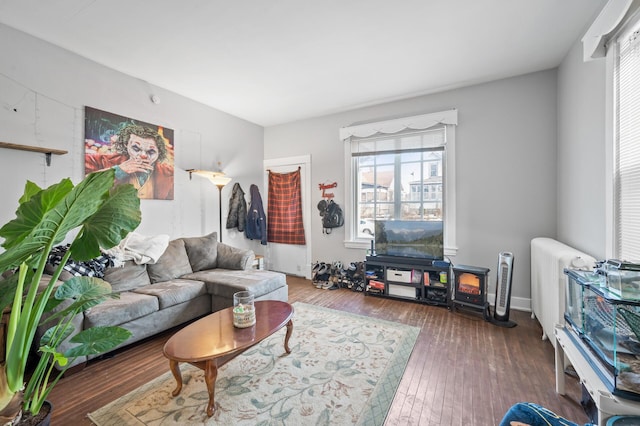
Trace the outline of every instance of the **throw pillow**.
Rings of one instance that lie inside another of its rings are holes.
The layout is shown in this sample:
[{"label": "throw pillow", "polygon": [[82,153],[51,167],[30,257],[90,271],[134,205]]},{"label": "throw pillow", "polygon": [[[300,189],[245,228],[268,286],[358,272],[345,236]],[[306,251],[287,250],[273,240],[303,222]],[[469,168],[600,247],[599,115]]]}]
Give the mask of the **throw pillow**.
[{"label": "throw pillow", "polygon": [[202,237],[182,238],[184,242],[186,250],[192,270],[196,272],[204,270],[213,269],[217,267],[218,248],[217,233],[215,232]]},{"label": "throw pillow", "polygon": [[106,269],[105,272],[104,280],[110,283],[113,291],[118,293],[131,290],[151,284],[147,271],[147,268],[145,264],[138,265],[131,260],[125,262],[122,267],[111,267]]},{"label": "throw pillow", "polygon": [[171,240],[165,251],[155,264],[148,264],[147,268],[151,282],[154,283],[168,281],[193,272],[191,268],[183,239]]},{"label": "throw pillow", "polygon": [[218,263],[217,267],[220,268],[234,270],[245,270],[250,268],[254,258],[255,258],[254,252],[250,250],[241,249],[229,246],[225,244],[219,244],[218,249]]}]

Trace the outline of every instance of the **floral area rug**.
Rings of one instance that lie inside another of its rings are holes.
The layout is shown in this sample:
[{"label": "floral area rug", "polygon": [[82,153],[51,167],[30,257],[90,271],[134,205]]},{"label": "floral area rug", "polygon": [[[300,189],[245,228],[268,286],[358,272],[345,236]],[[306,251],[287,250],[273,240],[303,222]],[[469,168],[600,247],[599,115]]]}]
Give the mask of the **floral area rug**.
[{"label": "floral area rug", "polygon": [[176,384],[170,371],[89,415],[90,419],[99,426],[144,425],[358,425],[379,425],[383,423],[419,333],[418,328],[301,303],[294,303],[293,332],[289,342],[292,352],[288,356],[284,351],[285,328],[244,352],[219,369],[215,390],[215,412],[209,419],[205,412],[208,399],[203,372],[187,364],[181,364],[184,385],[178,397],[171,396]]}]

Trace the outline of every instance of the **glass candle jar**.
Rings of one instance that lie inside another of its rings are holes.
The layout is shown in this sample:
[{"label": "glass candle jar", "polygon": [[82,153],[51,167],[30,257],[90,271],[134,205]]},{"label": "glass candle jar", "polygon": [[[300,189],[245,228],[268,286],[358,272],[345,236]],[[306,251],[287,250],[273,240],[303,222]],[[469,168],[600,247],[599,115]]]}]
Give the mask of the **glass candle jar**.
[{"label": "glass candle jar", "polygon": [[256,319],[254,303],[254,295],[248,291],[242,291],[234,294],[233,321],[234,326],[238,328],[245,328],[253,326],[256,322]]}]

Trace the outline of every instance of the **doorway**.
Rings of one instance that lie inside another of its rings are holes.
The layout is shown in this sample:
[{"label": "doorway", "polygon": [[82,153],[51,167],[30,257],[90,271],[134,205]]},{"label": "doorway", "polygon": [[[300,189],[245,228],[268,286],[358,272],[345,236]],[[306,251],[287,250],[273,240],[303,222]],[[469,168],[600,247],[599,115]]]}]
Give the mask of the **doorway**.
[{"label": "doorway", "polygon": [[278,173],[287,173],[296,171],[300,168],[302,211],[306,245],[294,245],[269,242],[266,249],[266,269],[280,272],[290,275],[301,276],[311,280],[311,235],[310,231],[311,203],[310,155],[273,159],[264,161],[264,185],[266,198],[263,205],[268,206],[268,170]]}]

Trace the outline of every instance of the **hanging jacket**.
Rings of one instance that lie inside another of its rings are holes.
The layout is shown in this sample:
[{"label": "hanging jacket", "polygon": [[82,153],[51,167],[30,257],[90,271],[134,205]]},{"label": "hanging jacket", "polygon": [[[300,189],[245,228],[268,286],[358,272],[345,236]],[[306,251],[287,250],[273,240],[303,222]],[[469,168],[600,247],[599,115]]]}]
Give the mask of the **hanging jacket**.
[{"label": "hanging jacket", "polygon": [[247,213],[247,205],[244,197],[244,193],[239,183],[235,183],[233,187],[232,194],[229,203],[229,211],[226,224],[226,228],[229,229],[237,227],[239,232],[244,232]]},{"label": "hanging jacket", "polygon": [[250,199],[251,199],[246,218],[245,234],[248,239],[255,240],[261,240],[262,245],[267,245],[266,216],[264,211],[261,197],[257,186],[253,184],[250,187]]}]

